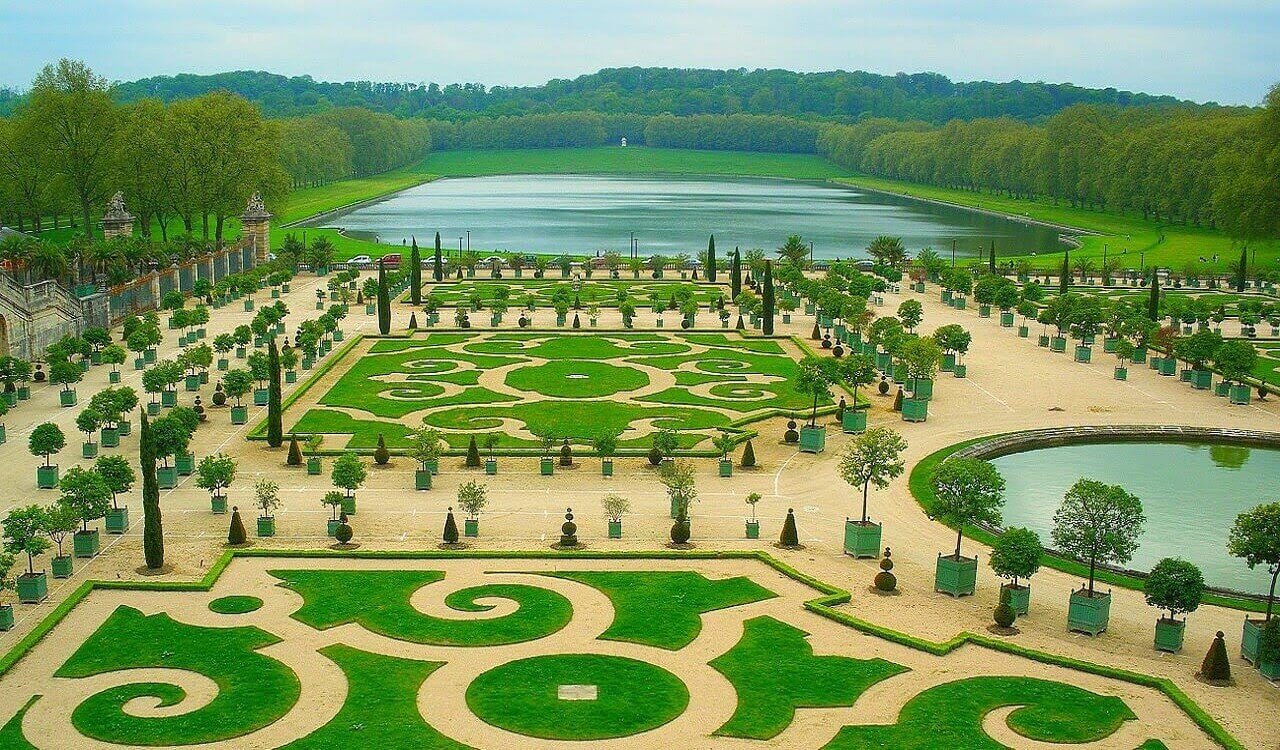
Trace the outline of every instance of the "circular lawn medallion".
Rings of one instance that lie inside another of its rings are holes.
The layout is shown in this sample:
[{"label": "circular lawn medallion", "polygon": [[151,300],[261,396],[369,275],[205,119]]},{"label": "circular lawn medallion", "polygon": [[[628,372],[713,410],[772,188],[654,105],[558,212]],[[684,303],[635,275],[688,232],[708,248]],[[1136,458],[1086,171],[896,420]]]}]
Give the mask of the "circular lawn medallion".
[{"label": "circular lawn medallion", "polygon": [[517,368],[507,374],[505,382],[509,387],[555,398],[591,398],[606,397],[622,392],[636,390],[649,384],[647,373],[635,368],[593,361],[579,361],[557,360],[542,364]]},{"label": "circular lawn medallion", "polygon": [[208,606],[210,610],[216,613],[229,615],[250,613],[259,609],[264,605],[261,598],[250,596],[234,595],[219,598],[211,601]]},{"label": "circular lawn medallion", "polygon": [[466,702],[474,714],[485,722],[505,730],[532,737],[560,740],[598,740],[628,736],[658,728],[679,716],[688,706],[689,694],[684,682],[663,668],[626,657],[592,654],[563,654],[530,657],[503,664],[478,676],[467,689]]}]

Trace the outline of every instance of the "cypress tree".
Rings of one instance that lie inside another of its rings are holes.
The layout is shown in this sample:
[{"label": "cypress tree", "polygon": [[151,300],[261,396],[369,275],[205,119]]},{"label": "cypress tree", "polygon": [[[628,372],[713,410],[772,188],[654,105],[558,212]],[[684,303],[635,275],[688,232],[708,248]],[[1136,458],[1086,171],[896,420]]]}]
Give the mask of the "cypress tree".
[{"label": "cypress tree", "polygon": [[763,308],[762,333],[768,337],[774,334],[774,320],[775,294],[770,261],[766,259],[764,271],[762,300]]},{"label": "cypress tree", "polygon": [[481,466],[481,460],[478,451],[478,447],[476,439],[472,434],[469,441],[466,458],[465,465],[471,468],[477,468]]},{"label": "cypress tree", "polygon": [[710,235],[707,253],[707,257],[705,275],[706,281],[714,283],[717,279],[716,255],[714,235]]},{"label": "cypress tree", "polygon": [[1159,278],[1157,273],[1153,270],[1151,288],[1148,303],[1148,317],[1153,321],[1159,321]]},{"label": "cypress tree", "polygon": [[269,343],[268,353],[269,371],[268,395],[267,440],[269,447],[278,448],[283,444],[282,417],[281,370],[278,348],[273,337]]},{"label": "cypress tree", "polygon": [[736,300],[741,291],[742,286],[741,263],[740,251],[736,247],[734,253],[731,259],[731,300]]},{"label": "cypress tree", "polygon": [[793,509],[789,508],[779,539],[779,544],[784,547],[800,547],[797,527]]},{"label": "cypress tree", "polygon": [[997,272],[996,263],[996,256],[994,244],[994,240],[992,240],[989,251],[988,261],[989,265],[989,271],[993,274]]},{"label": "cypress tree", "polygon": [[443,266],[440,234],[437,232],[435,236],[435,249],[433,271],[433,278],[438,283],[442,281],[444,273]]},{"label": "cypress tree", "polygon": [[1064,251],[1064,258],[1060,272],[1059,287],[1059,291],[1060,295],[1066,295],[1069,290],[1070,275],[1069,258],[1069,251]]},{"label": "cypress tree", "polygon": [[142,480],[142,498],[144,513],[144,523],[143,536],[145,565],[150,569],[157,570],[164,566],[164,545],[156,466],[156,456],[149,422],[145,409],[140,409],[140,417],[141,423],[139,445]]},{"label": "cypress tree", "polygon": [[1236,292],[1244,292],[1247,278],[1247,247],[1243,247],[1241,253],[1236,283]]},{"label": "cypress tree", "polygon": [[287,465],[292,466],[299,466],[303,464],[303,459],[297,439],[296,433],[291,434],[289,450],[287,461]]},{"label": "cypress tree", "polygon": [[385,276],[385,264],[384,259],[380,259],[378,269],[377,313],[379,330],[381,335],[387,335],[390,330],[390,301]]},{"label": "cypress tree", "polygon": [[416,237],[412,237],[411,258],[411,304],[416,306],[421,304],[421,287],[422,283],[421,272],[421,261],[419,249],[416,243]]}]

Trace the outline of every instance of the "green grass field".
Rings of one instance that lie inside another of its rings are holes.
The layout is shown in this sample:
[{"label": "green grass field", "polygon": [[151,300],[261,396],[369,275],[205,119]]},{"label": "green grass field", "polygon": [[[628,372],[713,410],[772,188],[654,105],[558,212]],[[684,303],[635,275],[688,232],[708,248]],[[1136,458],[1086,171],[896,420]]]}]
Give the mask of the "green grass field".
[{"label": "green grass field", "polygon": [[[1081,237],[1083,247],[1070,253],[1075,257],[1087,257],[1100,262],[1104,254],[1118,257],[1125,267],[1137,267],[1140,262],[1168,267],[1179,273],[1190,263],[1195,263],[1203,270],[1227,271],[1227,264],[1240,258],[1240,247],[1222,233],[1211,229],[1177,225],[1166,226],[1131,215],[1110,212],[1076,209],[1047,200],[1021,200],[1000,196],[865,176],[839,177],[836,182],[919,198],[939,201],[1093,231],[1101,234]],[[1280,241],[1273,240],[1252,245],[1260,267],[1276,271],[1280,258]],[[1000,261],[1024,257],[1038,267],[1055,269],[1060,266],[1061,256],[1056,254],[1047,260],[1045,256],[1003,256]],[[1217,263],[1198,264],[1200,256],[1211,259],[1218,255]]]},{"label": "green grass field", "polygon": [[[680,284],[676,281],[640,281],[632,279],[629,271],[622,272],[627,278],[609,281],[602,272],[599,277],[582,281],[578,293],[573,293],[571,281],[560,279],[558,272],[547,274],[556,278],[533,279],[530,271],[521,279],[507,279],[490,281],[468,280],[438,283],[424,282],[422,296],[433,295],[447,308],[462,303],[479,301],[482,308],[488,308],[499,290],[507,290],[509,312],[531,301],[539,308],[552,307],[557,293],[571,301],[576,298],[581,302],[583,319],[587,307],[594,303],[602,308],[617,308],[621,300],[629,296],[642,313],[644,307],[650,307],[655,294],[668,306],[678,290],[688,289],[691,299],[704,308],[716,297],[727,299],[731,289],[726,283],[715,286],[704,283]],[[399,300],[407,301],[410,295],[407,291]]]},{"label": "green grass field", "polygon": [[600,147],[516,150],[445,151],[433,153],[416,167],[422,172],[445,176],[480,176],[504,174],[647,174],[759,176],[799,179],[826,179],[846,174],[846,170],[816,155],[696,150],[640,147]]}]

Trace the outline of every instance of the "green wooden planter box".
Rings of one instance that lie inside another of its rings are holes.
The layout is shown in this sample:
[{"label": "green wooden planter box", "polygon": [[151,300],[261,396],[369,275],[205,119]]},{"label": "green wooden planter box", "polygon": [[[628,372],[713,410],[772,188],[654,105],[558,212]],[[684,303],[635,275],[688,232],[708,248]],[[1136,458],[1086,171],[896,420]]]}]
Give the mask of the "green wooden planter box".
[{"label": "green wooden planter box", "polygon": [[1017,333],[1020,338],[1029,338],[1029,327],[1024,325],[1017,328]]},{"label": "green wooden planter box", "polygon": [[284,375],[284,379],[285,383],[290,384],[296,383],[298,378],[298,372],[292,369],[285,371]]},{"label": "green wooden planter box", "polygon": [[269,397],[269,389],[262,388],[260,389],[255,389],[253,395],[253,406],[264,406],[268,405]]},{"label": "green wooden planter box", "polygon": [[958,310],[962,310],[966,309],[967,305],[967,298],[963,297],[954,297],[953,300],[953,307]]},{"label": "green wooden planter box", "polygon": [[1118,342],[1118,338],[1110,337],[1105,337],[1103,343],[1103,351],[1106,353],[1114,353],[1116,347]]},{"label": "green wooden planter box", "polygon": [[415,471],[415,490],[421,491],[431,489],[432,485],[432,473],[428,470],[419,469]]},{"label": "green wooden planter box", "polygon": [[275,534],[275,521],[274,517],[257,517],[257,535],[260,537],[273,537]]},{"label": "green wooden planter box", "polygon": [[341,509],[342,513],[348,516],[352,516],[356,514],[356,498],[353,496],[344,496],[341,505]]},{"label": "green wooden planter box", "polygon": [[1050,350],[1057,353],[1064,353],[1066,349],[1067,341],[1065,337],[1052,337],[1050,341]]},{"label": "green wooden planter box", "polygon": [[759,539],[759,535],[760,529],[758,521],[748,520],[745,523],[745,538],[750,539]]},{"label": "green wooden planter box", "polygon": [[846,409],[842,418],[842,428],[844,432],[854,434],[864,432],[867,426],[867,414],[865,410],[850,409]]},{"label": "green wooden planter box", "polygon": [[63,390],[59,392],[59,400],[62,407],[74,407],[77,403],[77,392],[73,389],[68,390]]},{"label": "green wooden planter box", "polygon": [[1082,345],[1075,346],[1075,353],[1074,358],[1076,362],[1085,363],[1091,362],[1092,350],[1092,346]]},{"label": "green wooden planter box", "polygon": [[74,557],[67,555],[60,557],[56,556],[51,559],[51,564],[52,574],[55,579],[65,579],[71,577],[74,571]]},{"label": "green wooden planter box", "polygon": [[1248,405],[1251,400],[1251,390],[1248,385],[1234,384],[1230,387],[1229,402],[1234,405]]},{"label": "green wooden planter box", "polygon": [[122,378],[121,373],[117,370],[113,370],[108,373],[109,379],[109,384],[119,384]]},{"label": "green wooden planter box", "polygon": [[540,458],[540,474],[543,476],[551,476],[554,472],[554,459],[547,457]]},{"label": "green wooden planter box", "polygon": [[1070,631],[1080,632],[1095,636],[1105,631],[1108,627],[1111,598],[1110,592],[1104,594],[1095,592],[1094,596],[1090,597],[1087,591],[1082,590],[1073,592],[1070,597],[1068,615],[1068,627]]},{"label": "green wooden planter box", "polygon": [[171,408],[177,405],[177,391],[164,390],[160,394],[161,399],[159,404],[163,408]]},{"label": "green wooden planter box", "polygon": [[608,532],[608,539],[622,539],[622,522],[610,520],[607,522]]},{"label": "green wooden planter box", "polygon": [[1147,349],[1144,347],[1136,347],[1130,361],[1134,364],[1141,364],[1147,362]]},{"label": "green wooden planter box", "polygon": [[1000,323],[1001,327],[1009,328],[1013,327],[1014,321],[1014,313],[1010,312],[1001,312],[1000,317]]},{"label": "green wooden planter box", "polygon": [[195,458],[193,453],[179,454],[175,458],[175,469],[180,476],[189,476],[194,473],[195,463]]},{"label": "green wooden planter box", "polygon": [[949,290],[942,290],[940,294],[940,298],[943,303],[948,305],[952,304],[953,298],[953,293]]},{"label": "green wooden planter box", "polygon": [[1151,370],[1159,372],[1163,358],[1157,355],[1152,355],[1148,361],[1148,365]]},{"label": "green wooden planter box", "polygon": [[1127,368],[1118,366],[1113,369],[1114,379],[1120,381],[1127,381]]},{"label": "green wooden planter box", "polygon": [[[919,400],[930,400],[933,394],[933,380],[929,378],[915,378],[912,383],[912,398]],[[958,367],[963,367],[963,365],[958,365]]]},{"label": "green wooden planter box", "polygon": [[59,479],[59,465],[37,466],[37,487],[40,489],[51,489],[57,486]]},{"label": "green wooden planter box", "polygon": [[991,306],[988,304],[980,304],[978,311],[980,318],[991,318]]},{"label": "green wooden planter box", "polygon": [[1172,376],[1176,374],[1177,370],[1177,361],[1172,358],[1163,358],[1160,360],[1159,371],[1162,376]]},{"label": "green wooden planter box", "polygon": [[1209,390],[1212,384],[1212,371],[1208,370],[1191,370],[1190,381],[1193,388],[1197,390]]},{"label": "green wooden planter box", "polygon": [[82,458],[89,459],[96,458],[98,454],[98,444],[96,443],[87,442],[82,444]]},{"label": "green wooden planter box", "polygon": [[0,606],[0,632],[6,632],[12,629],[15,623],[13,609],[12,605],[4,604]]},{"label": "green wooden planter box", "polygon": [[1280,680],[1280,659],[1273,661],[1263,661],[1259,663],[1258,668],[1259,673],[1267,679],[1273,681]]},{"label": "green wooden planter box", "polygon": [[935,591],[948,594],[954,597],[971,595],[975,592],[978,563],[977,558],[968,558],[962,557],[957,560],[953,555],[944,555],[940,553],[937,558],[935,574]]},{"label": "green wooden planter box", "polygon": [[252,299],[245,299],[243,302],[243,307],[244,311],[252,311],[254,308],[254,303]]},{"label": "green wooden planter box", "polygon": [[1009,584],[1005,584],[1001,586],[1001,590],[1009,592],[1010,605],[1018,616],[1026,616],[1029,612],[1029,606],[1031,594],[1031,588],[1029,584],[1025,585],[1013,586]]},{"label": "green wooden planter box", "polygon": [[189,375],[184,377],[184,386],[186,391],[191,392],[198,391],[201,384],[200,377],[197,373],[196,375]]},{"label": "green wooden planter box", "polygon": [[1155,649],[1166,652],[1173,653],[1179,652],[1183,646],[1185,627],[1185,621],[1169,620],[1162,618],[1157,620],[1155,627],[1154,642]]},{"label": "green wooden planter box", "polygon": [[327,519],[327,535],[331,538],[335,537],[337,528],[341,525],[341,521],[337,519]]},{"label": "green wooden planter box", "polygon": [[117,425],[118,433],[122,437],[131,435],[131,423],[126,419],[122,419]]},{"label": "green wooden planter box", "polygon": [[844,534],[844,553],[857,558],[873,558],[880,555],[882,541],[882,525],[869,521],[865,525],[860,521],[847,519]]},{"label": "green wooden planter box", "polygon": [[1264,620],[1253,620],[1245,617],[1241,642],[1241,657],[1251,664],[1257,664],[1260,647],[1262,628]]},{"label": "green wooden planter box", "polygon": [[101,443],[102,447],[113,448],[119,447],[120,441],[120,433],[118,428],[102,428],[100,435]]},{"label": "green wooden planter box", "polygon": [[439,474],[439,458],[432,458],[425,462],[427,468],[434,476]]},{"label": "green wooden planter box", "polygon": [[1226,398],[1229,394],[1231,384],[1227,381],[1223,380],[1218,382],[1214,386],[1214,396]]},{"label": "green wooden planter box", "polygon": [[115,508],[109,509],[105,516],[105,528],[108,534],[124,534],[130,527],[128,506]]},{"label": "green wooden planter box", "polygon": [[162,467],[157,468],[157,482],[159,489],[173,489],[177,484],[177,478],[178,476],[176,467]]},{"label": "green wooden planter box", "polygon": [[[21,401],[29,400],[31,396],[30,387],[26,385],[19,385],[16,389],[17,399]],[[11,405],[16,405],[15,403],[11,402]]]},{"label": "green wooden planter box", "polygon": [[887,373],[892,366],[892,358],[890,354],[886,352],[878,352],[875,354],[876,368],[883,373]]},{"label": "green wooden planter box", "polygon": [[232,425],[243,425],[247,423],[247,406],[232,406],[230,410],[230,420]]},{"label": "green wooden planter box", "polygon": [[913,399],[904,399],[902,406],[902,417],[904,421],[913,422],[923,422],[927,420],[928,408],[928,400]]},{"label": "green wooden planter box", "polygon": [[826,432],[825,427],[818,425],[806,425],[800,428],[799,448],[802,452],[815,453],[820,453],[824,451],[825,445]]},{"label": "green wooden planter box", "polygon": [[956,355],[953,353],[944,353],[940,367],[941,371],[950,372],[954,370],[956,359]]},{"label": "green wooden planter box", "polygon": [[604,477],[612,477],[614,474],[614,463],[612,458],[602,459],[601,466],[601,475]]},{"label": "green wooden planter box", "polygon": [[317,456],[312,456],[307,458],[306,463],[306,471],[308,475],[317,476],[321,474],[322,470],[322,466],[321,459]]},{"label": "green wooden planter box", "polygon": [[496,475],[498,471],[498,464],[496,458],[487,458],[485,461],[485,474],[491,476]]},{"label": "green wooden planter box", "polygon": [[1043,347],[1049,347],[1050,343],[1050,336],[1042,334],[1038,336],[1038,346]]},{"label": "green wooden planter box", "polygon": [[73,549],[76,557],[87,558],[91,558],[97,555],[100,549],[100,537],[99,533],[96,529],[85,531],[83,530],[75,532],[73,536]]},{"label": "green wooden planter box", "polygon": [[718,473],[720,477],[731,477],[732,473],[733,465],[731,460],[723,459],[719,461],[719,468]]},{"label": "green wooden planter box", "polygon": [[149,348],[143,351],[143,359],[146,364],[155,364],[158,359],[158,351],[154,348]]},{"label": "green wooden planter box", "polygon": [[226,496],[211,496],[210,500],[211,504],[211,512],[216,515],[223,515],[227,513],[228,504]]},{"label": "green wooden planter box", "polygon": [[477,538],[479,533],[479,519],[464,519],[464,536],[470,538]]},{"label": "green wooden planter box", "polygon": [[20,603],[27,604],[38,604],[44,601],[48,595],[48,586],[46,573],[41,572],[22,574],[16,577],[16,590]]}]

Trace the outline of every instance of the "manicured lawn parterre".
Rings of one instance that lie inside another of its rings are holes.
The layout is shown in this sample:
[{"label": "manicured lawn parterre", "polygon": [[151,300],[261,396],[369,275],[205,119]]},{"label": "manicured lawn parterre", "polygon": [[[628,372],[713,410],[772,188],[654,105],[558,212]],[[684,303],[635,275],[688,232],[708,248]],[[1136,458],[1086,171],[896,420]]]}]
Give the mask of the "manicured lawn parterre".
[{"label": "manicured lawn parterre", "polygon": [[263,601],[259,598],[250,596],[232,595],[213,600],[209,605],[210,610],[216,613],[230,615],[251,613],[263,607]]},{"label": "manicured lawn parterre", "polygon": [[[839,654],[815,654],[806,634],[772,603],[769,615],[752,614],[751,604],[778,597],[747,574],[717,579],[692,570],[530,570],[527,584],[474,585],[442,598],[458,617],[431,618],[409,604],[417,591],[446,579],[439,569],[273,569],[267,571],[304,600],[293,618],[321,630],[354,621],[379,636],[442,646],[431,657],[387,655],[394,641],[375,653],[338,642],[321,647],[318,653],[338,665],[347,684],[337,714],[297,740],[254,744],[299,750],[375,746],[390,749],[466,750],[469,746],[438,730],[440,700],[428,680],[441,666],[465,663],[472,649],[527,641],[534,650],[477,670],[464,687],[466,704],[479,720],[515,734],[551,740],[588,741],[634,736],[684,718],[694,699],[683,665],[699,665],[678,654],[702,634],[701,615],[719,609],[718,626],[742,629],[734,644],[705,663],[731,683],[737,707],[715,736],[769,741],[782,735],[804,709],[850,707],[871,687],[907,670],[890,661]],[[136,698],[178,708],[190,698],[177,685],[142,681],[107,688],[81,701],[72,714],[74,729],[97,740],[132,746],[186,745],[244,737],[284,717],[300,698],[300,681],[284,664],[258,651],[280,640],[255,626],[209,628],[182,624],[163,612],[150,615],[120,605],[54,674],[68,680],[140,668],[186,669],[205,675],[219,687],[215,698],[197,709],[149,718],[128,704]],[[851,725],[841,728],[826,748],[1001,748],[982,728],[991,711],[1010,706],[1008,729],[1031,740],[1058,744],[1101,741],[1136,716],[1124,700],[1060,682],[1017,676],[964,675],[911,696],[894,725]],[[628,642],[627,656],[599,652],[601,644],[589,635],[549,641],[540,653],[540,639],[560,631],[574,614],[567,596],[538,585],[538,573],[591,586],[606,594],[614,610],[613,622],[598,638]],[[822,591],[822,599],[793,601],[797,618],[805,607],[819,614],[848,594],[803,576],[761,553],[744,556],[769,561],[777,572]],[[23,715],[42,708],[38,694],[0,728],[3,747],[32,747],[22,733]],[[863,632],[942,655],[949,647],[916,646],[911,636],[857,624]],[[252,597],[235,593],[210,603],[214,608],[245,610]],[[1026,656],[1102,674],[1107,669],[1024,651]],[[493,598],[513,600],[517,607],[498,617],[483,616]],[[519,557],[494,557],[493,572],[518,573]],[[208,590],[225,564],[199,584],[173,584],[175,592]],[[683,554],[706,565],[733,553]],[[854,621],[843,612],[812,624]],[[285,556],[275,552],[237,551],[236,556]],[[1153,738],[1138,750],[1159,750],[1165,745]],[[272,616],[245,612],[269,628]],[[560,560],[606,556],[579,552]],[[681,746],[695,746],[698,739],[682,736]],[[451,555],[424,552],[423,561]],[[1195,718],[1198,707],[1180,703]],[[1239,747],[1220,733],[1222,745]],[[356,557],[390,557],[383,552]]]},{"label": "manicured lawn parterre", "polygon": [[[291,432],[352,436],[346,448],[372,451],[381,433],[392,450],[406,446],[406,433],[423,423],[442,430],[452,448],[464,448],[472,435],[499,432],[499,450],[534,448],[542,435],[584,445],[605,430],[620,435],[620,448],[648,449],[650,427],[677,429],[681,447],[689,450],[711,438],[719,428],[736,428],[772,414],[805,411],[813,404],[810,397],[795,390],[798,349],[786,340],[745,338],[735,333],[662,334],[658,333],[499,333],[429,332],[408,338],[378,339],[355,348],[334,366],[348,369],[290,427]],[[328,448],[342,447],[341,438],[325,442]],[[286,421],[300,410],[291,405]]]},{"label": "manicured lawn parterre", "polygon": [[[677,276],[677,280],[639,281],[630,279],[631,272],[623,269],[624,278],[616,280],[603,278],[608,271],[597,272],[592,278],[581,280],[577,293],[573,290],[572,283],[557,278],[531,279],[532,271],[525,271],[525,278],[486,281],[464,280],[435,284],[428,281],[423,284],[422,296],[435,295],[446,308],[468,303],[478,297],[483,310],[488,310],[499,290],[506,290],[508,305],[507,315],[515,319],[526,304],[526,298],[532,294],[536,308],[545,310],[552,307],[556,294],[563,295],[571,302],[576,298],[581,304],[581,310],[570,309],[569,318],[575,313],[579,314],[583,326],[587,326],[587,309],[592,303],[604,308],[617,308],[622,299],[629,297],[636,306],[638,315],[651,315],[650,298],[656,293],[664,303],[669,303],[678,290],[686,290],[703,311],[702,315],[711,315],[706,310],[707,304],[718,296],[728,300],[731,290],[727,284],[699,282],[682,283],[675,272],[668,272],[666,276]],[[559,277],[559,269],[548,271],[548,275]],[[405,302],[409,297],[407,291],[399,300]],[[513,272],[504,269],[504,275],[509,278]],[[477,274],[488,274],[488,270],[478,270]],[[429,268],[424,275],[430,278]],[[642,271],[642,278],[648,274]]]}]

